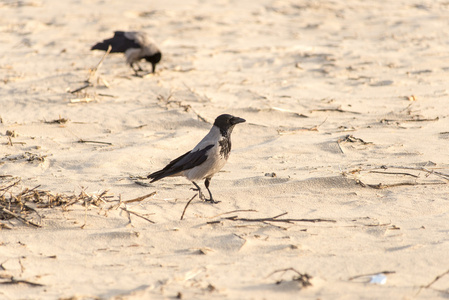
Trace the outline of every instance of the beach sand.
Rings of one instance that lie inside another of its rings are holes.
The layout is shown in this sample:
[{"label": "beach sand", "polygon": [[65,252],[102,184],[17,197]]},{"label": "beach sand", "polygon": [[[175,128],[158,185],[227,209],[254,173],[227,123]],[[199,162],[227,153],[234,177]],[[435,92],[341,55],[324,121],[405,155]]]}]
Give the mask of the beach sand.
[{"label": "beach sand", "polygon": [[[449,274],[432,281],[448,270],[449,250],[449,158],[448,85],[449,71],[449,4],[445,1],[272,1],[192,1],[97,1],[13,0],[0,2],[0,194],[5,199],[29,188],[62,195],[85,195],[88,200],[39,209],[39,204],[27,203],[38,213],[28,212],[27,220],[41,226],[37,228],[16,218],[0,221],[0,299],[431,299],[448,297]],[[194,197],[191,183],[183,177],[169,178],[150,184],[142,177],[165,166],[169,161],[191,149],[208,132],[216,116],[226,112],[248,120],[233,130],[233,150],[225,168],[212,179],[211,189],[218,204],[207,204]],[[112,36],[114,30],[141,30],[151,34],[164,54],[155,74],[135,77],[121,54],[110,54],[98,65],[105,52],[89,51],[95,43]],[[381,284],[369,283],[380,272],[386,276]],[[91,86],[76,93],[69,93],[83,86],[89,77]],[[139,201],[123,203],[155,192],[152,196]]]}]

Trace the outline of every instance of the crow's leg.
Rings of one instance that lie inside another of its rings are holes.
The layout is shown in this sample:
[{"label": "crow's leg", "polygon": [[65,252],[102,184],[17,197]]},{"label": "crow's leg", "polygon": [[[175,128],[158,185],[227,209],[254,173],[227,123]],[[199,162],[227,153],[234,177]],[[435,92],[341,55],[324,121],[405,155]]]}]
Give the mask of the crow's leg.
[{"label": "crow's leg", "polygon": [[[133,70],[134,71],[136,76],[137,76],[139,71],[143,71],[143,70],[137,62],[133,62],[135,63],[131,63],[130,65]],[[136,65],[137,65],[138,68],[137,69],[133,66]]]},{"label": "crow's leg", "polygon": [[195,186],[197,188],[191,188],[192,190],[197,191],[198,191],[199,198],[204,201],[206,201],[205,197],[202,192],[199,186],[193,181],[192,182]]},{"label": "crow's leg", "polygon": [[210,183],[211,179],[212,178],[206,178],[205,183],[204,183],[207,190],[208,190],[210,197],[209,199],[205,199],[205,201],[213,203],[213,204],[221,202],[219,201],[214,201],[213,197],[209,188]]},{"label": "crow's leg", "polygon": [[137,62],[135,63],[138,67],[138,71],[144,71],[138,63]]}]

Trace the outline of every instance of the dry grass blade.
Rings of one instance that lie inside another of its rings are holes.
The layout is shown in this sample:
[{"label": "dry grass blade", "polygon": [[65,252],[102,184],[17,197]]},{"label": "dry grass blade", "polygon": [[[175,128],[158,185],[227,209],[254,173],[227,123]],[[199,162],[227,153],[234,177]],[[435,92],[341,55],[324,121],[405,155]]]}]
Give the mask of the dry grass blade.
[{"label": "dry grass blade", "polygon": [[[74,94],[78,93],[86,89],[87,88],[95,86],[92,82],[92,80],[105,59],[112,49],[111,45],[109,45],[108,49],[95,67],[91,69],[89,69],[89,74],[88,78],[84,81],[84,85],[78,88],[68,91],[69,93]],[[71,99],[70,102],[72,103],[85,102],[87,103],[96,100],[96,98],[89,98],[86,92],[84,98]],[[106,86],[108,86],[107,82],[103,81],[104,82]]]},{"label": "dry grass blade", "polygon": [[111,51],[112,50],[112,46],[110,44],[107,50],[101,59],[98,63],[94,68],[90,70],[90,73],[88,79],[87,78],[86,82],[91,82],[92,77],[93,77],[101,66],[103,62],[108,55]]}]

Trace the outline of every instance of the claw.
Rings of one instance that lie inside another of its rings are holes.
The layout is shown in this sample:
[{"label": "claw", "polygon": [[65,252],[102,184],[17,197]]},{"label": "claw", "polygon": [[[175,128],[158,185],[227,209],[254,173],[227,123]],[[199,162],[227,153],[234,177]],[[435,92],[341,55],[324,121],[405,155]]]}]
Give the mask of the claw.
[{"label": "claw", "polygon": [[204,199],[205,202],[208,202],[212,204],[217,204],[221,202],[222,201],[216,201],[212,199]]},{"label": "claw", "polygon": [[210,202],[211,204],[215,204],[220,202],[222,201],[216,201],[214,200],[210,191],[208,187],[209,183],[207,183],[206,187],[208,190],[210,197],[209,199],[206,198],[202,192],[200,188],[196,183],[192,181],[192,182],[195,186],[195,188],[191,188],[191,190],[196,191],[197,191],[200,199],[206,202]]},{"label": "claw", "polygon": [[207,200],[202,192],[200,188],[191,188],[191,190],[198,192],[198,195],[201,200],[206,201],[207,201]]}]

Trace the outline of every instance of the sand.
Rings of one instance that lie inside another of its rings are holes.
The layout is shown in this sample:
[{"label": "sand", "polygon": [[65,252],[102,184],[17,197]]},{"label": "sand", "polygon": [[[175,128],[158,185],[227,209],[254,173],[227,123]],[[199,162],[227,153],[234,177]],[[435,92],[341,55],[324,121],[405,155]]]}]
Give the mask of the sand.
[{"label": "sand", "polygon": [[[0,188],[18,181],[11,194],[36,187],[54,194],[77,195],[83,192],[94,198],[106,191],[108,196],[96,206],[90,202],[36,209],[40,216],[30,214],[38,229],[15,218],[0,221],[0,299],[263,299],[431,299],[448,297],[449,275],[431,281],[448,270],[449,252],[448,198],[449,151],[448,93],[449,57],[448,3],[444,1],[236,1],[226,0],[204,1],[26,1],[0,2],[0,152]],[[248,120],[233,131],[233,149],[226,167],[212,179],[211,189],[218,204],[211,205],[194,198],[180,219],[187,202],[196,194],[185,178],[169,178],[143,187],[141,178],[192,148],[208,131],[216,116],[227,112]],[[69,92],[81,87],[105,53],[89,51],[93,44],[111,36],[114,30],[143,30],[152,35],[164,54],[155,74],[136,78],[121,54],[109,54],[91,78],[92,86],[73,94]],[[373,275],[385,272],[380,284],[370,283]],[[157,193],[141,201],[118,204],[151,193]],[[62,119],[68,122],[50,123]]]}]

